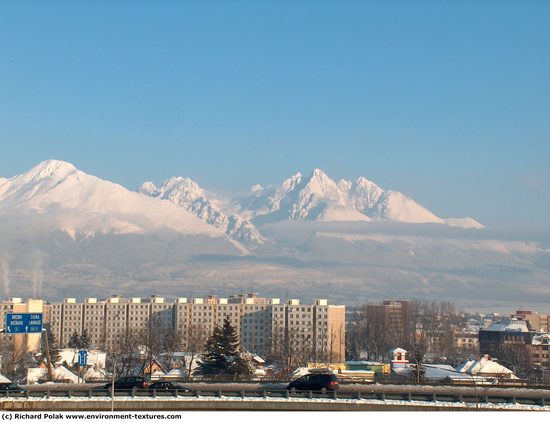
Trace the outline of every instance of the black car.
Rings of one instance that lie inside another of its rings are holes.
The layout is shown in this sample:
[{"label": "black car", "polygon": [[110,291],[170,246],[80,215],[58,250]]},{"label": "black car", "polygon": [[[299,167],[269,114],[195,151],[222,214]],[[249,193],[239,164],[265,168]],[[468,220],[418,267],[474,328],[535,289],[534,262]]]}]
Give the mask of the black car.
[{"label": "black car", "polygon": [[158,381],[148,386],[149,391],[150,390],[164,390],[173,391],[177,390],[183,392],[188,390],[184,388],[177,384],[173,384],[172,382],[164,381]]},{"label": "black car", "polygon": [[291,390],[292,392],[299,391],[320,391],[323,393],[336,390],[340,387],[336,375],[329,373],[321,373],[319,374],[311,374],[305,375],[293,381],[287,386],[287,390]]},{"label": "black car", "polygon": [[25,392],[26,390],[18,386],[17,384],[13,383],[1,383],[0,386],[0,391],[21,392]]},{"label": "black car", "polygon": [[[124,390],[143,389],[147,388],[148,385],[144,377],[138,376],[128,376],[126,377],[120,378],[114,382],[114,386],[115,390]],[[103,387],[106,389],[112,389],[112,383],[108,383]]]}]

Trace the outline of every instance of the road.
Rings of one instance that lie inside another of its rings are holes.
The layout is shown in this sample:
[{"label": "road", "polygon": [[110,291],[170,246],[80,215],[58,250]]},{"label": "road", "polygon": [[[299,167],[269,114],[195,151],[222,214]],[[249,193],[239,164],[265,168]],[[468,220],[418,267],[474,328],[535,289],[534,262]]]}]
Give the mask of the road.
[{"label": "road", "polygon": [[[495,397],[507,397],[512,396],[520,398],[543,398],[550,402],[550,390],[524,388],[494,387],[452,386],[407,385],[389,384],[341,384],[339,391],[343,393],[390,394],[405,394],[409,393],[430,395],[434,394],[441,395],[465,395],[482,397],[488,395]],[[279,391],[286,390],[288,383],[256,383],[198,382],[179,383],[184,389],[203,391]],[[69,391],[86,390],[103,387],[105,383],[95,384],[40,384],[25,386],[29,391]]]}]

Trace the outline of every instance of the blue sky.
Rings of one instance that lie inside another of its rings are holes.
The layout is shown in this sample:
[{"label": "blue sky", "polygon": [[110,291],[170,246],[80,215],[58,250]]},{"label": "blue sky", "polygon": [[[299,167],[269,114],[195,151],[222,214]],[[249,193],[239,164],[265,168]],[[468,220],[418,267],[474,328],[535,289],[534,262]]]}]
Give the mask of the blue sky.
[{"label": "blue sky", "polygon": [[159,182],[173,175],[189,176],[207,188],[229,192],[243,190],[255,183],[277,183],[293,173],[320,167],[335,179],[365,176],[386,188],[403,191],[442,217],[470,215],[489,226],[533,230],[550,226],[550,1],[433,1],[282,1],[186,2],[182,1],[4,2],[0,4],[0,176],[8,177],[25,171],[48,157],[70,161],[83,170],[134,189],[145,179]]}]

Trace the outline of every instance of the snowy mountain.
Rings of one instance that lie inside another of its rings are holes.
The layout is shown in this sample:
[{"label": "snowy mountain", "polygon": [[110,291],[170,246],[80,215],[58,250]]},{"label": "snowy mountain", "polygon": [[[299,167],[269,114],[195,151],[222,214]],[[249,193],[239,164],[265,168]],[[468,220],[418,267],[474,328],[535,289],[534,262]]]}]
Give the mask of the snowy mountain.
[{"label": "snowy mountain", "polygon": [[[411,297],[462,299],[464,304],[517,302],[519,296],[527,301],[548,303],[550,291],[547,287],[550,271],[549,240],[518,239],[488,230],[464,230],[460,227],[483,227],[472,218],[442,219],[400,192],[383,189],[365,178],[334,181],[319,169],[306,176],[298,173],[276,186],[255,186],[243,197],[234,197],[225,202],[217,195],[202,189],[190,179],[172,178],[158,187],[151,183],[143,183],[140,193],[84,173],[67,162],[50,160],[39,164],[26,173],[0,181],[0,292],[5,298],[14,295],[59,299],[69,294],[74,296],[147,295],[197,296],[215,293],[226,295],[248,291],[279,297],[289,294],[307,301],[319,297],[328,297],[335,302],[362,304],[368,298],[388,298],[400,291]],[[255,239],[263,242],[250,255],[242,244],[250,245]]]},{"label": "snowy mountain", "polygon": [[213,226],[205,223],[187,211],[168,202],[130,191],[119,185],[87,174],[79,170],[69,163],[55,160],[48,160],[39,164],[26,173],[0,181],[0,217],[9,218],[26,216],[40,220],[42,226],[48,225],[50,229],[57,229],[66,233],[74,239],[91,237],[100,234],[144,234],[167,231],[190,236],[205,236],[209,238],[219,238],[230,244],[232,249],[243,249]]},{"label": "snowy mountain", "polygon": [[164,182],[161,186],[157,187],[151,182],[144,182],[140,187],[139,191],[149,196],[167,200],[191,213],[205,222],[219,229],[236,240],[250,246],[257,246],[264,243],[264,239],[256,227],[250,222],[236,215],[227,215],[216,206],[211,199],[209,199],[206,192],[195,182],[189,178],[177,177],[173,177]]},{"label": "snowy mountain", "polygon": [[285,220],[308,221],[390,221],[412,223],[428,223],[445,224],[455,227],[482,228],[483,226],[471,218],[445,220],[437,216],[410,198],[397,191],[386,191],[364,177],[360,177],[354,181],[341,180],[337,183],[319,169],[315,169],[307,178],[298,173],[285,180],[279,187],[270,187],[266,188],[256,185],[246,197],[234,199],[234,204],[239,210],[240,215],[258,225]]},{"label": "snowy mountain", "polygon": [[0,178],[0,215],[27,215],[42,216],[43,223],[63,231],[74,238],[93,236],[97,234],[140,234],[166,230],[188,235],[200,235],[223,238],[244,252],[242,244],[252,247],[261,246],[266,241],[257,226],[280,221],[387,221],[414,223],[435,223],[456,227],[479,228],[484,227],[471,218],[442,219],[400,192],[385,190],[363,177],[353,181],[341,180],[337,183],[318,168],[305,178],[300,172],[285,180],[280,186],[263,187],[256,184],[245,197],[235,197],[224,203],[189,178],[173,177],[157,187],[151,182],[143,183],[138,194],[119,185],[82,172],[69,163],[50,159],[39,164],[26,173],[8,179]]}]

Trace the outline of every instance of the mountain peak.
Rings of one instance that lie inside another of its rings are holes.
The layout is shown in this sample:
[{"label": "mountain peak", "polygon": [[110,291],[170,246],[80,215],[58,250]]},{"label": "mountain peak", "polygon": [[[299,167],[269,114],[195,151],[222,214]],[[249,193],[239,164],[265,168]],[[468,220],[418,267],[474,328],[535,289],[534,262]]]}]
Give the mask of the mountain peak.
[{"label": "mountain peak", "polygon": [[314,179],[318,178],[323,179],[330,179],[328,175],[322,170],[320,168],[316,168],[314,169],[313,169],[310,175],[310,179]]},{"label": "mountain peak", "polygon": [[166,200],[179,207],[184,209],[208,224],[217,228],[236,240],[245,243],[249,245],[256,246],[263,243],[263,238],[257,229],[247,220],[243,219],[236,215],[226,215],[197,183],[190,178],[178,177],[172,177],[157,188],[152,182],[146,182],[142,184],[139,191],[144,194]]},{"label": "mountain peak", "polygon": [[375,183],[362,176],[359,176],[356,181],[356,185],[361,186],[370,187],[374,186],[378,187]]},{"label": "mountain peak", "polygon": [[53,176],[54,175],[60,175],[64,176],[73,172],[77,171],[76,167],[71,163],[60,160],[51,159],[42,162],[37,165],[30,170],[27,174],[34,179],[41,179]]}]

